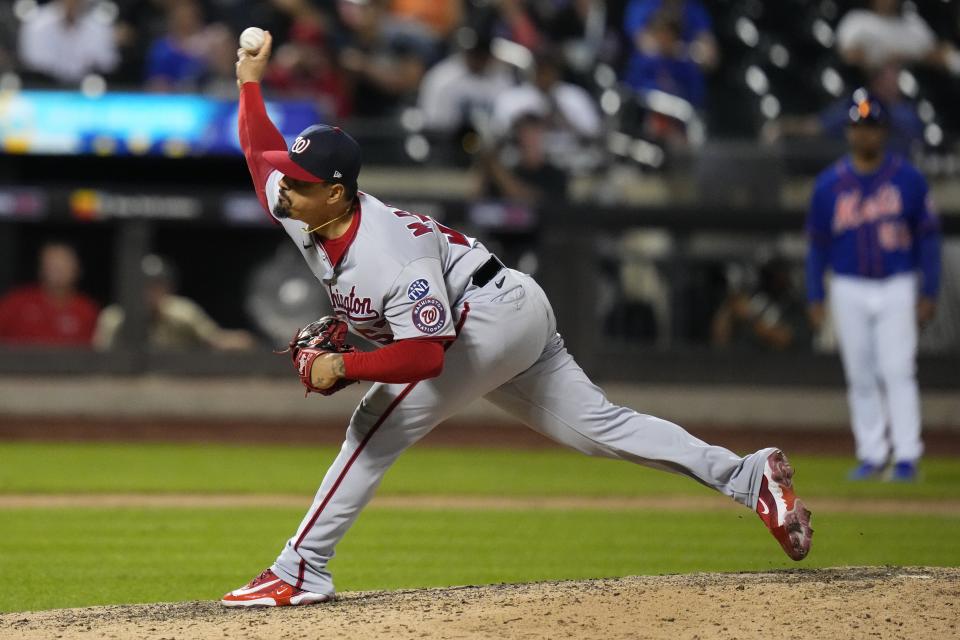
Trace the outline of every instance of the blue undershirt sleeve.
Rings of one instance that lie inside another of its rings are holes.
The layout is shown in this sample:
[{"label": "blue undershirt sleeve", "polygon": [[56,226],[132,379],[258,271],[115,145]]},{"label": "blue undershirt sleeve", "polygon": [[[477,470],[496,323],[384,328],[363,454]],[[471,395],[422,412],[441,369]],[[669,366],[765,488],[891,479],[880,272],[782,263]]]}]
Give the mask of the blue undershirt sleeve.
[{"label": "blue undershirt sleeve", "polygon": [[806,280],[807,298],[809,302],[821,302],[825,299],[824,274],[830,260],[831,233],[830,206],[828,194],[825,189],[819,188],[819,180],[813,194],[806,227],[808,239],[808,250],[806,262]]},{"label": "blue undershirt sleeve", "polygon": [[921,291],[924,296],[931,298],[936,298],[939,290],[941,266],[940,241],[940,232],[928,232],[917,241],[918,261],[922,277]]},{"label": "blue undershirt sleeve", "polygon": [[810,303],[821,302],[825,299],[824,278],[825,271],[829,260],[829,249],[811,238],[806,261],[806,280],[807,298]]},{"label": "blue undershirt sleeve", "polygon": [[919,201],[915,210],[918,215],[912,220],[914,228],[913,232],[916,263],[922,275],[921,292],[925,297],[936,298],[939,290],[941,266],[941,259],[940,248],[941,242],[940,223],[931,194],[925,180],[919,176],[919,190],[917,197]]}]

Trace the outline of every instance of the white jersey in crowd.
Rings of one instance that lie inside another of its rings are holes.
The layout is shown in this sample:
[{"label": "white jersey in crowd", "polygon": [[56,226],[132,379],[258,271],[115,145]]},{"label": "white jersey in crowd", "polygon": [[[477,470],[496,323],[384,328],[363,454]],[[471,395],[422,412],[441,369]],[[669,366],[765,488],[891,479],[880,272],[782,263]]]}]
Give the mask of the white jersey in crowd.
[{"label": "white jersey in crowd", "polygon": [[44,73],[63,83],[76,83],[89,73],[106,73],[115,69],[120,61],[113,34],[113,23],[101,16],[97,10],[81,11],[73,24],[67,22],[64,7],[59,3],[50,2],[34,9],[20,27],[18,51],[21,63],[28,70]]},{"label": "white jersey in crowd", "polygon": [[601,135],[603,122],[595,100],[582,87],[569,83],[559,82],[552,87],[549,96],[533,84],[527,83],[511,88],[499,94],[494,102],[492,120],[494,130],[498,136],[507,136],[518,119],[525,114],[533,114],[547,118],[556,110],[573,133],[579,136],[591,139]]},{"label": "white jersey in crowd", "polygon": [[489,117],[498,96],[512,87],[514,83],[509,67],[493,59],[480,74],[472,73],[466,63],[464,54],[456,54],[440,62],[426,72],[420,87],[418,105],[423,112],[425,124],[431,130],[453,132],[465,124],[472,124],[472,118],[477,115]]},{"label": "white jersey in crowd", "polygon": [[[337,266],[331,264],[326,252],[312,234],[307,234],[308,224],[297,220],[276,218],[299,249],[313,273],[327,290],[335,314],[345,320],[354,332],[377,344],[384,345],[396,340],[414,338],[452,338],[456,337],[454,311],[470,284],[472,276],[491,256],[482,243],[445,226],[426,216],[410,213],[390,206],[361,191],[359,227],[355,238]],[[267,179],[266,196],[271,212],[277,204],[282,173],[275,171]]]},{"label": "white jersey in crowd", "polygon": [[884,16],[868,10],[856,9],[847,13],[838,25],[836,35],[839,49],[844,52],[860,49],[863,53],[866,65],[874,69],[891,62],[920,60],[932,51],[936,45],[936,36],[924,19],[913,12],[908,11],[898,16]]}]

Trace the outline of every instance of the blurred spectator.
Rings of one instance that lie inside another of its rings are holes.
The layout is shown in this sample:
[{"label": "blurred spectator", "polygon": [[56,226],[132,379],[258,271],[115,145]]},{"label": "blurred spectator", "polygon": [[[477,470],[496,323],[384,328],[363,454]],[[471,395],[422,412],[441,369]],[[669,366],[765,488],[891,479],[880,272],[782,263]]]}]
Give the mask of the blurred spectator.
[{"label": "blurred spectator", "polygon": [[494,4],[499,18],[499,23],[496,32],[506,38],[531,50],[538,50],[546,43],[530,13],[524,0],[500,0]]},{"label": "blurred spectator", "polygon": [[687,55],[682,35],[683,26],[679,17],[672,12],[661,10],[653,15],[644,28],[644,40],[652,43],[642,55],[635,55],[631,57],[624,80],[633,89],[642,92],[656,90],[684,99],[696,108],[703,107],[705,99],[705,84],[703,74],[699,65]]},{"label": "blurred spectator", "polygon": [[0,299],[0,341],[15,344],[64,345],[85,346],[90,344],[97,318],[98,306],[92,299],[77,291],[76,286],[81,274],[80,264],[76,254],[70,246],[60,243],[48,243],[41,248],[39,256],[38,284],[15,289]]},{"label": "blurred spectator", "polygon": [[13,11],[12,3],[0,3],[0,73],[13,70],[16,66],[17,26],[17,20]]},{"label": "blurred spectator", "polygon": [[[630,70],[647,56],[658,56],[676,59],[688,59],[701,67],[709,69],[715,67],[718,61],[718,47],[712,32],[712,22],[709,14],[698,0],[631,0],[625,11],[624,29],[634,49],[629,61],[627,76],[631,75]],[[663,20],[665,16],[679,24],[679,41],[670,43],[670,49],[665,51],[662,35],[655,32],[653,28],[658,20]]]},{"label": "blurred spectator", "polygon": [[[275,36],[286,32],[290,29],[289,10],[291,5],[309,4],[321,8],[326,11],[331,11],[333,3],[328,0],[203,0],[204,6],[217,21],[227,25],[234,32],[238,34],[250,26],[256,26],[270,32]],[[170,0],[159,0],[164,3]]]},{"label": "blurred spectator", "polygon": [[599,294],[597,312],[603,323],[604,336],[638,342],[652,342],[666,334],[659,327],[669,326],[669,292],[656,263],[657,251],[650,252],[649,245],[658,243],[655,237],[651,243],[650,234],[660,233],[653,230],[624,230],[616,240],[606,237],[607,249],[600,252],[598,288]]},{"label": "blurred spectator", "polygon": [[288,42],[275,48],[265,81],[271,89],[287,96],[312,99],[319,103],[321,113],[340,118],[349,117],[351,110],[351,99],[342,75],[336,67],[328,39],[328,26],[324,16],[307,0],[274,0],[286,13],[291,22]]},{"label": "blurred spectator", "polygon": [[206,95],[226,99],[235,99],[237,93],[236,76],[236,69],[238,38],[227,26],[219,23],[207,27],[207,71],[200,84],[199,90]]},{"label": "blurred spectator", "polygon": [[[898,153],[908,155],[923,143],[924,123],[920,118],[913,103],[902,96],[898,84],[899,66],[889,63],[873,73],[868,84],[869,91],[887,107],[890,122],[888,147]],[[839,141],[844,141],[849,120],[849,100],[845,98],[832,104],[818,114],[803,116],[786,116],[766,123],[760,134],[764,143],[773,144],[784,138],[795,137],[826,137]]]},{"label": "blurred spectator", "polygon": [[[167,33],[151,43],[147,56],[147,88],[152,91],[164,92],[173,91],[195,91],[200,89],[211,72],[211,58],[218,52],[222,54],[224,39],[224,27],[220,25],[206,26],[201,5],[195,0],[169,0],[167,7]],[[235,63],[235,47],[231,36],[231,59]]]},{"label": "blurred spectator", "polygon": [[538,51],[548,47],[556,48],[569,68],[576,74],[578,80],[591,81],[597,60],[612,62],[619,48],[618,29],[608,29],[608,17],[617,12],[611,5],[622,5],[624,0],[609,2],[602,0],[502,0],[494,3],[474,3],[484,5],[471,13],[468,24],[474,28],[480,23],[488,23],[492,34],[518,44],[531,51]]},{"label": "blurred spectator", "polygon": [[612,10],[604,0],[555,0],[551,2],[537,2],[530,5],[542,33],[561,50],[568,66],[586,79],[593,71],[598,60],[613,61],[618,47],[617,29],[608,31],[606,22]]},{"label": "blurred spectator", "polygon": [[118,7],[118,15],[114,31],[120,59],[119,65],[112,74],[112,81],[131,86],[143,86],[145,75],[147,50],[151,42],[166,30],[166,0],[113,0]]},{"label": "blurred spectator", "polygon": [[948,44],[938,42],[935,34],[926,21],[913,10],[903,11],[900,0],[871,0],[869,9],[855,9],[848,12],[841,20],[837,28],[837,47],[843,58],[848,64],[859,66],[869,71],[891,63],[902,64],[924,62],[945,67],[955,73],[960,73],[960,55]]},{"label": "blurred spectator", "polygon": [[339,14],[345,28],[339,35],[338,50],[340,67],[347,72],[352,89],[354,114],[360,116],[384,116],[395,112],[401,103],[415,96],[426,69],[433,63],[437,50],[437,40],[430,30],[416,22],[395,20],[387,11],[387,0],[338,0]]},{"label": "blurred spectator", "polygon": [[[148,254],[142,262],[146,284],[144,292],[148,311],[148,343],[151,348],[166,350],[184,350],[198,348],[211,348],[219,350],[245,350],[253,347],[254,339],[247,331],[222,329],[193,301],[175,294],[176,275],[172,266],[158,256]],[[96,323],[94,346],[99,349],[110,349],[116,345],[125,320],[124,309],[115,304],[104,309]]]},{"label": "blurred spectator", "polygon": [[510,137],[500,148],[480,151],[476,156],[477,168],[477,200],[474,210],[480,217],[493,216],[499,221],[487,230],[486,239],[502,259],[528,273],[535,273],[539,267],[536,252],[540,227],[537,223],[538,212],[542,214],[544,204],[562,204],[566,198],[568,182],[567,173],[551,163],[546,154],[547,121],[541,116],[529,113],[517,118]]},{"label": "blurred spectator", "polygon": [[546,50],[535,55],[531,79],[500,94],[494,104],[493,129],[497,135],[504,136],[511,132],[520,117],[531,113],[543,118],[546,123],[545,143],[547,155],[556,166],[570,167],[575,166],[586,158],[580,152],[599,138],[602,132],[602,122],[597,104],[593,97],[581,87],[562,81],[563,63],[555,52]]},{"label": "blurred spectator", "polygon": [[[548,200],[564,200],[567,189],[567,176],[565,172],[550,163],[546,155],[545,140],[547,133],[547,123],[544,117],[528,112],[517,119],[513,127],[513,136],[516,146],[502,154],[494,152],[483,153],[479,155],[480,197],[502,199],[533,206]],[[508,162],[504,162],[502,155],[508,156]]]},{"label": "blurred spectator", "polygon": [[533,18],[541,27],[542,31],[552,42],[557,43],[573,38],[583,37],[587,28],[586,24],[593,8],[602,8],[602,4],[591,0],[556,0],[551,2],[539,3],[532,3],[528,6],[533,13]]},{"label": "blurred spectator", "polygon": [[[718,57],[716,41],[711,31],[711,19],[704,7],[695,0],[633,0],[627,5],[624,17],[624,29],[633,49],[629,57],[623,76],[624,82],[636,91],[644,108],[636,122],[643,137],[672,145],[684,145],[687,139],[687,125],[693,108],[703,108],[706,98],[704,70],[715,67]],[[664,100],[668,95],[681,100],[670,99]]]},{"label": "blurred spectator", "polygon": [[32,10],[26,17],[20,30],[19,43],[19,56],[25,70],[38,73],[64,84],[76,83],[90,73],[107,73],[113,70],[119,63],[111,19],[108,12],[100,12],[94,3],[84,0],[54,0]]},{"label": "blurred spectator", "polygon": [[463,11],[463,5],[462,0],[391,0],[391,11],[398,19],[420,23],[426,26],[439,38],[446,38],[457,26],[461,22]]},{"label": "blurred spectator", "polygon": [[936,311],[931,323],[924,328],[919,337],[919,348],[921,352],[932,353],[960,353],[960,239],[948,237],[943,238],[941,249],[941,261],[942,276]]},{"label": "blurred spectator", "polygon": [[490,50],[491,42],[489,35],[477,32],[469,28],[462,28],[456,36],[461,50],[435,65],[426,73],[420,88],[419,105],[423,113],[428,130],[445,133],[453,133],[472,126],[477,116],[489,118],[495,98],[514,85],[511,69],[493,57]]},{"label": "blurred spectator", "polygon": [[752,294],[732,290],[714,315],[712,326],[712,342],[714,346],[746,345],[779,351],[796,348],[807,348],[811,345],[812,335],[808,328],[804,298],[794,285],[789,263],[781,258],[773,258],[761,266],[758,285]]}]

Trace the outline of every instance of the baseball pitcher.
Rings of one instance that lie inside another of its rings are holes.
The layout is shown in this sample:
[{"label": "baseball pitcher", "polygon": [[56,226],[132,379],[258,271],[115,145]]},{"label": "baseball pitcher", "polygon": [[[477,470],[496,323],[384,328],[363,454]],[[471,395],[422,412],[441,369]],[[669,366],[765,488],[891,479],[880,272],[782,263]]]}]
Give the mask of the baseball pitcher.
[{"label": "baseball pitcher", "polygon": [[892,454],[891,480],[914,481],[922,451],[919,395],[915,372],[918,328],[933,319],[940,276],[940,233],[925,178],[902,157],[885,151],[889,119],[884,105],[864,89],[856,90],[849,108],[847,134],[850,153],[817,177],[807,224],[809,247],[806,269],[810,319],[816,329],[822,325],[825,315],[824,273],[828,266],[833,272],[829,307],[837,332],[848,389],[848,401],[859,464],[850,474],[851,479],[862,480],[880,476]]},{"label": "baseball pitcher", "polygon": [[[258,54],[238,51],[237,76],[240,87],[239,136],[260,202],[289,236],[330,298],[335,315],[303,329],[290,345],[295,368],[307,390],[328,394],[357,379],[374,382],[351,418],[342,449],[325,476],[311,507],[272,565],[246,585],[222,597],[226,606],[304,605],[331,600],[336,592],[328,566],[336,547],[374,493],[383,476],[399,455],[440,423],[477,398],[484,397],[535,430],[571,449],[682,474],[756,511],[791,559],[805,558],[811,545],[810,513],[793,492],[793,469],[782,452],[769,447],[743,457],[695,438],[673,423],[611,404],[600,389],[590,381],[565,348],[549,301],[533,279],[505,266],[478,241],[425,216],[392,207],[356,188],[362,161],[357,143],[342,129],[321,125],[309,127],[289,147],[267,116],[259,83],[271,52],[270,34]],[[379,348],[369,352],[354,352],[342,344],[346,327]]]}]

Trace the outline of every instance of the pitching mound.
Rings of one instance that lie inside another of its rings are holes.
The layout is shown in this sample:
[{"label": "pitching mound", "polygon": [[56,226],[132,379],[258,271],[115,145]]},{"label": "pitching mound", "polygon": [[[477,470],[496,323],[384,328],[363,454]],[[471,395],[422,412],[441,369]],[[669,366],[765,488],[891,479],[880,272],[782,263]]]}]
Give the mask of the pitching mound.
[{"label": "pitching mound", "polygon": [[344,594],[334,603],[301,608],[228,610],[211,601],[74,609],[0,615],[0,638],[35,638],[268,639],[283,637],[361,638],[602,638],[646,638],[674,640],[700,638],[902,638],[906,639],[956,637],[960,631],[960,569],[922,568],[845,568],[748,574],[702,574],[454,588]]}]

